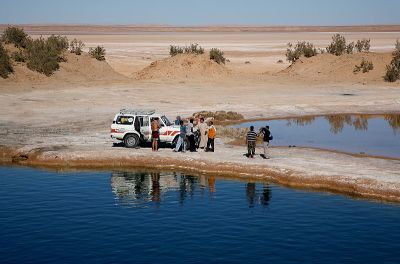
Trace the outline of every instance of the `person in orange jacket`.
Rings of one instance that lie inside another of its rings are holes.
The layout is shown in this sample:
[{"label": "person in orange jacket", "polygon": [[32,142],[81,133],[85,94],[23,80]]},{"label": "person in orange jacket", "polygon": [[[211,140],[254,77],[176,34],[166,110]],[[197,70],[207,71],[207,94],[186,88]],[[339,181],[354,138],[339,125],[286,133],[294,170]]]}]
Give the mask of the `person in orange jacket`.
[{"label": "person in orange jacket", "polygon": [[208,135],[208,139],[207,146],[205,151],[210,152],[214,152],[214,142],[216,134],[216,129],[213,125],[213,123],[211,120],[209,123]]}]

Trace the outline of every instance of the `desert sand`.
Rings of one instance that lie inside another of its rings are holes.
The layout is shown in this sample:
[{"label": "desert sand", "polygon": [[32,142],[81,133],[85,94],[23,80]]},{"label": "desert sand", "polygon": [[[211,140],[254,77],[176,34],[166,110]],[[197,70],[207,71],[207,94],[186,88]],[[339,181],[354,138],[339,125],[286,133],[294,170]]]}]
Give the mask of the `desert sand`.
[{"label": "desert sand", "polygon": [[[146,148],[138,150],[113,147],[109,134],[112,118],[118,110],[125,107],[154,108],[173,119],[176,115],[189,116],[196,111],[207,110],[211,111],[222,110],[240,112],[247,119],[341,113],[400,113],[400,83],[387,83],[383,81],[385,65],[389,63],[396,38],[400,37],[400,32],[367,32],[344,32],[349,42],[362,38],[371,38],[371,52],[367,54],[356,54],[337,57],[326,54],[307,59],[303,58],[290,68],[285,58],[286,43],[304,40],[312,42],[321,48],[327,46],[332,36],[331,32],[157,32],[134,32],[109,35],[79,34],[67,32],[70,39],[77,37],[86,43],[85,50],[100,44],[107,49],[106,62],[101,64],[95,63],[86,55],[81,57],[70,55],[59,71],[49,78],[27,71],[22,64],[18,66],[15,75],[6,80],[0,79],[0,133],[1,159],[3,163],[62,168],[102,168],[139,167],[172,169],[268,179],[273,181],[292,186],[326,190],[369,198],[400,202],[400,160],[358,156],[322,150],[279,147],[271,149],[272,159],[266,161],[261,159],[249,160],[242,156],[246,146],[232,146],[224,135],[218,135],[216,153],[201,153],[175,154],[166,148],[155,154]],[[169,45],[187,45],[191,43],[198,43],[207,50],[213,47],[222,49],[229,61],[224,67],[209,61],[202,55],[168,58]],[[353,74],[352,69],[363,57],[373,61],[375,69],[368,73]]]}]

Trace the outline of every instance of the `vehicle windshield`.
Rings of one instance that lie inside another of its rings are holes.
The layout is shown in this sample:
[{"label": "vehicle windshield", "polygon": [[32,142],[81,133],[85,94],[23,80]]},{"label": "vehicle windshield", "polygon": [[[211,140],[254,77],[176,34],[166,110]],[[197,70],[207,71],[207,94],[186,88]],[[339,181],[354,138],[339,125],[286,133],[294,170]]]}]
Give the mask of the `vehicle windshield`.
[{"label": "vehicle windshield", "polygon": [[172,124],[168,119],[166,116],[161,116],[162,121],[164,122],[166,126],[171,126]]}]

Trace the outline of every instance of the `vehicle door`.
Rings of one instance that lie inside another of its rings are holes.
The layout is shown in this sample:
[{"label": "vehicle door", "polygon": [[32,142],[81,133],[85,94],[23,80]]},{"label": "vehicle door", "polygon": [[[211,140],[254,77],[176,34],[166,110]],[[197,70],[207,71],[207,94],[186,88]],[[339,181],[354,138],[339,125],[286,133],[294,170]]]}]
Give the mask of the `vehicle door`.
[{"label": "vehicle door", "polygon": [[137,116],[138,119],[139,117],[140,125],[140,130],[144,140],[146,141],[150,141],[151,139],[151,132],[150,121],[149,116]]},{"label": "vehicle door", "polygon": [[131,116],[119,115],[121,116],[118,116],[113,125],[114,129],[114,131],[119,131],[116,133],[120,133],[123,134],[130,131],[134,130],[133,122],[135,117]]},{"label": "vehicle door", "polygon": [[160,141],[163,142],[167,142],[169,138],[168,133],[168,128],[161,118],[159,119],[160,127]]}]

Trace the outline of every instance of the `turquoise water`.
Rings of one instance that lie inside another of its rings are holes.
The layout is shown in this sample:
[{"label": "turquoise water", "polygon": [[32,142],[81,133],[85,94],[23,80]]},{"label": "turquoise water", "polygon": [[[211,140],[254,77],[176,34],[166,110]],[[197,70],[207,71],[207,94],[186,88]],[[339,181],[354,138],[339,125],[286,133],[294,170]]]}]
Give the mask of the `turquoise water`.
[{"label": "turquoise water", "polygon": [[242,123],[232,127],[246,127],[255,126],[257,132],[261,126],[269,125],[274,138],[270,145],[277,146],[295,146],[314,147],[349,152],[400,158],[400,115],[390,114],[381,116],[359,115],[334,115],[311,117],[305,117],[264,121],[255,121]]},{"label": "turquoise water", "polygon": [[140,172],[81,172],[59,173],[27,168],[0,167],[0,249],[1,263],[309,263],[400,263],[400,206],[352,199],[338,195],[290,189],[263,182],[250,182],[224,179],[208,176],[197,177],[180,173]]}]

